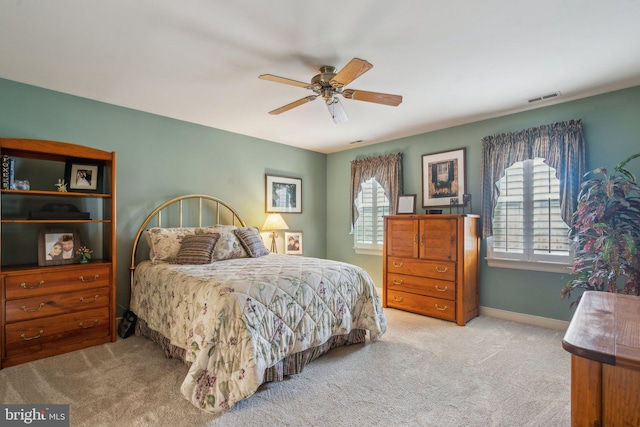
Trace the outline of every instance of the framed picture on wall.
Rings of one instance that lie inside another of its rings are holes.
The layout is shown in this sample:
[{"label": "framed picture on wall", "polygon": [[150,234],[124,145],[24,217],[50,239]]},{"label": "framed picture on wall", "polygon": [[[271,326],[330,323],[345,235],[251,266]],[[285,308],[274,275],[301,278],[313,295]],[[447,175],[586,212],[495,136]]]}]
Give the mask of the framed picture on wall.
[{"label": "framed picture on wall", "polygon": [[70,264],[78,262],[75,251],[81,246],[78,229],[53,229],[51,230],[40,230],[38,237],[38,266],[44,266],[66,264]]},{"label": "framed picture on wall", "polygon": [[302,180],[298,178],[270,175],[265,175],[265,211],[268,213],[302,213]]},{"label": "framed picture on wall", "polygon": [[302,231],[285,231],[285,254],[292,255],[303,255],[302,235]]},{"label": "framed picture on wall", "polygon": [[465,148],[455,150],[431,154],[426,154],[422,156],[422,176],[423,208],[433,207],[464,206],[465,182]]}]

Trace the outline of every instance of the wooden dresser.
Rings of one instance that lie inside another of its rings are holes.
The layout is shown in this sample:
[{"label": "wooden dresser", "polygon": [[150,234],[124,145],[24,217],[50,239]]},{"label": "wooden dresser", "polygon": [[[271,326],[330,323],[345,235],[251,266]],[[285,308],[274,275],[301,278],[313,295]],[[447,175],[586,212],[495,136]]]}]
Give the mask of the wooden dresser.
[{"label": "wooden dresser", "polygon": [[[0,246],[1,250],[0,277],[0,368],[14,365],[116,340],[116,302],[115,265],[116,261],[115,180],[116,164],[115,153],[63,142],[38,140],[0,138],[0,154],[11,158],[21,179],[28,178],[31,183],[30,188],[1,188],[0,193]],[[82,245],[93,250],[91,262],[81,264],[77,258],[58,260],[47,257],[50,244],[43,237],[69,234],[74,233],[73,253]],[[67,184],[72,182],[73,165],[79,169],[95,170],[93,177],[94,188],[85,189],[69,186],[69,192],[56,191],[55,182],[64,177]],[[53,206],[53,211],[73,206],[90,215],[84,217],[49,214],[42,216],[40,208],[44,206]]]},{"label": "wooden dresser", "polygon": [[459,326],[463,326],[479,313],[479,258],[480,254],[479,215],[445,215],[405,215],[385,216],[384,221],[385,236],[383,254],[383,306],[400,309],[456,322]]},{"label": "wooden dresser", "polygon": [[640,297],[635,296],[593,291],[587,291],[583,295],[567,330],[562,343],[564,349],[571,353],[571,425],[576,427],[589,426],[607,427],[622,426],[640,426]]}]

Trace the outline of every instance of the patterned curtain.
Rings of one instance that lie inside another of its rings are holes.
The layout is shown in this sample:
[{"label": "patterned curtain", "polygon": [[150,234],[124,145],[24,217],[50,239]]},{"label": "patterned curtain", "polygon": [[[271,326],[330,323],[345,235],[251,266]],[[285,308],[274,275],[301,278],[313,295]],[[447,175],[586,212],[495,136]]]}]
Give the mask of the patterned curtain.
[{"label": "patterned curtain", "polygon": [[483,239],[492,235],[492,223],[493,213],[499,194],[497,184],[506,169],[517,162],[537,158],[544,158],[549,166],[554,168],[560,184],[560,191],[559,198],[562,218],[569,226],[573,214],[577,207],[577,199],[583,177],[585,173],[585,147],[582,132],[582,120],[570,120],[572,121],[550,124],[513,133],[506,133],[483,138],[482,176],[482,215],[485,219],[482,223]]},{"label": "patterned curtain", "polygon": [[359,160],[355,160],[351,162],[351,178],[350,182],[351,188],[351,225],[352,231],[358,217],[358,212],[355,202],[359,192],[361,184],[369,179],[374,178],[383,188],[386,196],[390,203],[390,213],[395,215],[397,208],[397,203],[398,195],[402,194],[402,153],[395,153],[382,156],[368,158]]}]

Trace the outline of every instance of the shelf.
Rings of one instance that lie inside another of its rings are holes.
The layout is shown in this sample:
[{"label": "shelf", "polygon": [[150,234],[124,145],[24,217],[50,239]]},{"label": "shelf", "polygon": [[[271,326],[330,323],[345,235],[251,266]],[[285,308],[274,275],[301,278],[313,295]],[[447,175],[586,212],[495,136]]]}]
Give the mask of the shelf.
[{"label": "shelf", "polygon": [[65,223],[110,223],[113,221],[106,219],[101,220],[81,219],[39,219],[35,220],[31,219],[2,219],[0,222],[3,223]]},{"label": "shelf", "polygon": [[78,262],[74,263],[49,266],[39,266],[36,264],[28,264],[5,266],[2,267],[3,274],[30,272],[34,270],[43,273],[49,271],[57,271],[84,268],[92,266],[111,265],[111,261],[103,259],[93,259],[87,263],[83,264]]},{"label": "shelf", "polygon": [[110,198],[113,196],[110,194],[101,193],[79,192],[60,192],[56,191],[34,190],[16,190],[2,189],[0,191],[2,194],[21,195],[37,195],[42,196],[65,197],[83,197],[106,198]]},{"label": "shelf", "polygon": [[[0,369],[10,366],[116,340],[116,199],[116,153],[95,148],[58,141],[0,138],[0,155],[15,159],[14,171],[22,176],[31,178],[29,190],[11,189],[0,189],[0,238],[2,257],[0,264]],[[73,249],[75,253],[80,245],[93,249],[97,258],[93,258],[87,263],[80,263],[78,259],[60,261],[46,260],[49,252],[67,232],[74,235]],[[83,186],[62,193],[53,184],[61,176],[70,174],[74,167],[86,164],[95,169],[95,190]],[[100,305],[91,306],[74,296],[84,289],[100,295]],[[42,310],[7,311],[6,307],[17,307],[29,298],[38,300]],[[100,323],[99,328],[79,329],[75,318],[87,318]],[[49,329],[46,334],[31,334],[35,323],[46,324]],[[17,334],[18,340],[7,336],[8,326]],[[20,332],[28,335],[27,343],[20,340]]]}]

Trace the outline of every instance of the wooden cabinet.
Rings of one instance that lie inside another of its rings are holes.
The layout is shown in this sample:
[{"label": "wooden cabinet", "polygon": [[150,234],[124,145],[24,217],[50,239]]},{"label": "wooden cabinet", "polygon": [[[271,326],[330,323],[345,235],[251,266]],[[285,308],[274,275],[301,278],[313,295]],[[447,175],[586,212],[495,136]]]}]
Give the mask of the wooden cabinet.
[{"label": "wooden cabinet", "polygon": [[[115,182],[116,161],[115,153],[63,142],[0,138],[0,155],[13,158],[16,178],[30,180],[31,189],[2,189],[0,193],[0,247],[1,251],[0,276],[1,293],[0,364],[1,368],[116,340],[115,312],[116,308],[115,263],[116,259]],[[74,250],[81,245],[94,250],[90,263],[82,264],[73,259],[62,262],[44,262],[42,237],[61,230],[77,232],[80,242],[74,242]],[[78,164],[93,168],[95,185],[88,189],[73,189],[66,192],[56,191],[57,179],[69,178],[71,171],[70,166]],[[59,214],[41,215],[40,207],[47,206],[57,209],[66,209],[72,205],[89,214],[85,217],[69,218]]]},{"label": "wooden cabinet", "polygon": [[480,252],[479,217],[475,215],[397,215],[384,217],[385,240],[383,254],[383,306],[396,308],[456,322],[460,326],[479,314],[479,256]]},{"label": "wooden cabinet", "polygon": [[580,302],[562,342],[563,348],[571,353],[571,426],[640,426],[640,324],[640,297],[636,296],[593,291],[586,291],[582,296]]}]

